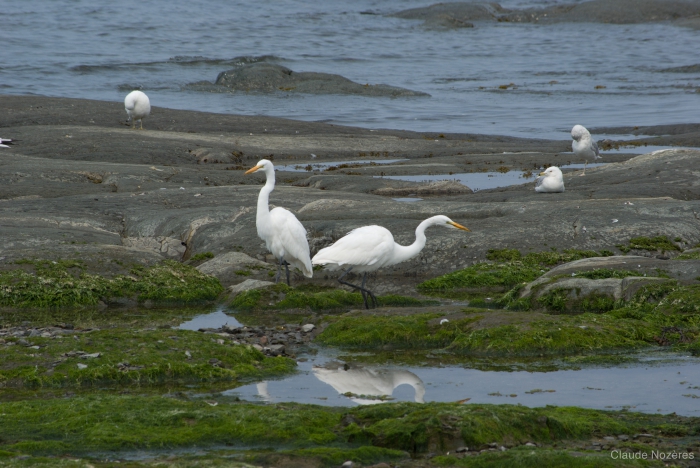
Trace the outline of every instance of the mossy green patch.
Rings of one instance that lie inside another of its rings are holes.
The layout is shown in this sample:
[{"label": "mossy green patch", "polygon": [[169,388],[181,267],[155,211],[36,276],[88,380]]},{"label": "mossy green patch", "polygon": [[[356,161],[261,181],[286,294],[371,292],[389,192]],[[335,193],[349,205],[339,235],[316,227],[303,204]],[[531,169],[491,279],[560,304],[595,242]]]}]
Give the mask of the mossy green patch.
[{"label": "mossy green patch", "polygon": [[553,266],[584,258],[609,256],[613,253],[605,250],[601,252],[571,249],[567,249],[561,252],[552,251],[534,252],[523,255],[516,249],[507,249],[495,250],[488,250],[487,258],[496,263],[478,263],[467,268],[426,281],[418,285],[419,291],[432,295],[442,296],[446,295],[451,296],[459,290],[469,290],[489,288],[495,290],[505,291],[519,284],[532,281],[539,277]]},{"label": "mossy green patch", "polygon": [[7,452],[43,455],[79,454],[128,450],[171,449],[191,447],[203,448],[221,446],[290,449],[297,455],[317,457],[335,464],[340,456],[357,457],[368,463],[382,457],[394,459],[403,456],[402,451],[417,454],[436,451],[443,452],[462,445],[475,449],[485,448],[491,443],[517,446],[529,442],[544,444],[560,441],[578,441],[609,435],[651,433],[656,441],[662,438],[696,438],[700,433],[698,418],[690,418],[623,412],[611,412],[563,407],[530,408],[512,405],[474,405],[451,403],[393,403],[345,409],[296,404],[257,405],[244,403],[211,405],[203,401],[183,401],[170,398],[134,396],[95,395],[87,397],[0,403],[0,449]]},{"label": "mossy green patch", "polygon": [[627,245],[616,245],[622,252],[626,253],[634,249],[640,250],[668,252],[669,251],[681,251],[680,247],[672,242],[667,236],[657,236],[653,237],[637,237],[631,238]]},{"label": "mossy green patch", "polygon": [[642,467],[660,467],[665,466],[664,462],[657,460],[629,460],[613,459],[608,450],[603,453],[587,452],[579,452],[571,453],[566,450],[538,449],[531,447],[519,447],[503,452],[492,452],[461,458],[454,456],[439,456],[430,460],[435,466],[448,466],[478,468],[494,468],[498,467],[523,468],[557,467],[578,468],[619,468]]},{"label": "mossy green patch", "polygon": [[674,258],[674,260],[699,260],[700,258],[700,249],[696,249],[688,252],[685,252],[681,254]]},{"label": "mossy green patch", "polygon": [[101,300],[108,301],[114,298],[134,298],[140,301],[149,300],[162,303],[189,303],[214,299],[224,290],[216,278],[201,273],[192,267],[168,259],[152,267],[136,266],[132,268],[129,275],[119,275],[113,278],[108,278],[84,272],[83,263],[76,261],[60,261],[28,260],[15,262],[22,265],[33,265],[34,271],[19,269],[0,272],[0,305],[12,307],[64,307],[97,305]]},{"label": "mossy green patch", "polygon": [[272,376],[292,372],[295,368],[295,362],[284,357],[269,358],[250,346],[233,344],[231,340],[216,341],[219,336],[184,330],[142,330],[113,329],[88,332],[77,332],[66,335],[62,338],[27,337],[23,345],[16,337],[7,338],[0,359],[0,387],[51,387],[92,386],[100,384],[114,384],[143,386],[167,383],[219,382],[224,381],[232,382]]},{"label": "mossy green patch", "polygon": [[352,314],[330,319],[330,323],[317,338],[318,343],[352,349],[374,349],[378,347],[387,347],[401,349],[446,349],[453,353],[472,356],[548,356],[624,350],[646,347],[656,343],[655,338],[661,331],[661,326],[647,321],[590,313],[574,316],[551,316],[535,313],[525,316],[518,312],[496,311],[482,312],[475,309],[466,309],[464,318],[451,320],[440,325],[439,314],[418,314],[407,316],[387,316]]},{"label": "mossy green patch", "polygon": [[[335,310],[364,307],[364,303],[360,292],[351,293],[340,289],[320,287],[313,285],[292,288],[282,283],[266,288],[246,291],[237,295],[230,304],[232,308],[242,310],[270,310],[309,309],[314,311]],[[424,301],[414,298],[396,295],[387,295],[377,297],[380,306],[391,306],[404,307],[436,304],[431,301]]]}]

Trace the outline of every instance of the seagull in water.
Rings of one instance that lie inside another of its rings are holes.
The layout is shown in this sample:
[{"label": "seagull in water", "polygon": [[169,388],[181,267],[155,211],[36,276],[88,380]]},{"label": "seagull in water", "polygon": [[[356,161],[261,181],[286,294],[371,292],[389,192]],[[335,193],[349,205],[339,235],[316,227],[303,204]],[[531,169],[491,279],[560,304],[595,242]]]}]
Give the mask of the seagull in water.
[{"label": "seagull in water", "polygon": [[0,138],[0,147],[4,147],[8,148],[13,144],[13,140],[11,139],[6,139]]},{"label": "seagull in water", "polygon": [[561,170],[557,166],[552,166],[540,173],[536,181],[535,191],[542,193],[550,193],[563,192],[565,191],[563,177]]},{"label": "seagull in water", "polygon": [[136,129],[136,121],[140,121],[140,129],[143,130],[143,126],[142,119],[148,116],[151,110],[150,101],[146,94],[137,90],[128,94],[125,98],[124,103],[126,112],[128,116],[127,120],[131,120],[132,124],[132,129]]},{"label": "seagull in water", "polygon": [[583,173],[579,175],[585,176],[585,170],[589,159],[592,159],[594,163],[596,159],[601,159],[597,143],[593,140],[589,131],[581,125],[575,125],[570,132],[573,139],[572,146],[573,153],[578,156],[583,157],[585,161]]}]

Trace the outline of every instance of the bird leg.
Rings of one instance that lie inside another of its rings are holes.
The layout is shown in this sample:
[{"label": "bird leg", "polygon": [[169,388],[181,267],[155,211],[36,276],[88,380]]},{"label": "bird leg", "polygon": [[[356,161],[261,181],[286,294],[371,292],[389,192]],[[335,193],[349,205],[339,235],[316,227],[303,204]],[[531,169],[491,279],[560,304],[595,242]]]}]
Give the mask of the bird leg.
[{"label": "bird leg", "polygon": [[[365,303],[366,304],[367,304],[366,293],[364,292],[367,275],[366,271],[363,275],[362,285],[362,289],[361,289]],[[372,300],[373,304],[373,308],[375,308],[378,306],[378,302],[375,296],[369,289],[366,290]]]},{"label": "bird leg", "polygon": [[288,269],[289,263],[286,261],[284,261],[284,263],[286,271],[286,277],[288,286],[292,286],[290,284],[290,276],[289,267]]},{"label": "bird leg", "polygon": [[143,130],[143,124],[142,119],[139,120],[140,124],[140,130]]},{"label": "bird leg", "polygon": [[281,273],[281,269],[282,265],[284,265],[286,270],[286,277],[288,286],[290,286],[290,274],[288,266],[290,264],[280,256],[278,266],[277,273],[275,277],[275,283],[278,283]]},{"label": "bird leg", "polygon": [[372,300],[373,307],[376,307],[376,298],[372,292],[364,287],[366,279],[366,271],[363,277],[362,287],[342,280],[352,269],[350,266],[338,279],[339,284],[340,283],[361,291],[366,309],[370,309],[366,296],[367,293]]},{"label": "bird leg", "polygon": [[585,176],[585,170],[587,166],[587,159],[584,163],[584,168],[582,174],[579,175],[581,176]]}]

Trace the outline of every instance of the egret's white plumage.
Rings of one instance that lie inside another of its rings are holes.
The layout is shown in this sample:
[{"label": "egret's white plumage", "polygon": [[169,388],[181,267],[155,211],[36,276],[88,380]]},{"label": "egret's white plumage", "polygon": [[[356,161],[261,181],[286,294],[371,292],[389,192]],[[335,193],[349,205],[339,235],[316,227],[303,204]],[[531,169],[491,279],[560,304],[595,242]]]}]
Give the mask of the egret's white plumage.
[{"label": "egret's white plumage", "polygon": [[581,176],[585,175],[585,170],[589,159],[593,162],[597,159],[601,159],[599,149],[597,143],[593,140],[589,131],[584,127],[580,125],[576,125],[571,129],[572,143],[572,149],[575,154],[585,160],[583,172]]},{"label": "egret's white plumage", "polygon": [[[260,191],[258,199],[256,222],[258,236],[265,241],[267,249],[279,260],[278,273],[275,281],[279,280],[281,265],[285,262],[301,270],[304,276],[311,278],[313,274],[309,247],[306,235],[306,230],[296,217],[289,211],[279,206],[269,211],[269,194],[274,190],[275,182],[274,166],[269,160],[263,159],[258,162],[256,166],[246,172],[247,175],[262,169],[266,176],[266,183]],[[287,281],[289,284],[289,272],[287,267]]]},{"label": "egret's white plumage", "polygon": [[8,148],[13,144],[13,140],[11,139],[6,139],[0,138],[0,147],[4,147]]},{"label": "egret's white plumage", "polygon": [[363,398],[359,395],[378,397],[391,396],[396,388],[401,385],[408,384],[415,389],[415,401],[423,404],[426,391],[423,381],[415,374],[407,370],[391,369],[382,369],[359,367],[351,367],[344,363],[338,366],[330,364],[324,366],[313,366],[313,373],[319,380],[331,386],[340,394],[353,394],[352,400],[360,404],[375,404],[382,403],[386,400],[373,398]]},{"label": "egret's white plumage", "polygon": [[[415,231],[416,239],[410,246],[403,246],[396,243],[390,231],[383,227],[375,225],[360,227],[352,231],[332,245],[321,250],[312,258],[312,265],[322,265],[330,271],[344,269],[345,273],[337,280],[343,284],[347,284],[360,290],[364,295],[368,293],[376,305],[376,299],[373,293],[364,287],[366,280],[366,273],[378,270],[383,267],[397,264],[410,259],[419,254],[425,246],[426,240],[425,231],[428,227],[436,225],[470,231],[466,227],[459,225],[446,216],[438,215],[427,219],[419,224]],[[351,269],[358,273],[364,273],[362,286],[356,286],[341,280]],[[365,297],[365,305],[368,305]]]},{"label": "egret's white plumage", "polygon": [[137,119],[140,123],[140,128],[143,129],[143,125],[142,120],[149,115],[151,110],[150,101],[147,95],[140,91],[136,90],[128,94],[125,98],[124,103],[126,112],[128,116],[128,120],[131,120],[133,129],[135,127]]},{"label": "egret's white plumage", "polygon": [[556,166],[552,166],[540,173],[536,181],[535,192],[548,193],[564,192],[565,188],[564,187],[563,175],[560,169]]}]

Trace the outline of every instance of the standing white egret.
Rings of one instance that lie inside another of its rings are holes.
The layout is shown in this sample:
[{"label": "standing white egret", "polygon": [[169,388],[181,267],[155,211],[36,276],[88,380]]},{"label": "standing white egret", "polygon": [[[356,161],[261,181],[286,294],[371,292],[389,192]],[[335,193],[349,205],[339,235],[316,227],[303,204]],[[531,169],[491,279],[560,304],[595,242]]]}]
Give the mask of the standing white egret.
[{"label": "standing white egret", "polygon": [[128,116],[128,120],[131,120],[132,124],[132,129],[135,129],[136,121],[140,121],[140,129],[143,129],[142,119],[148,116],[151,110],[150,101],[146,94],[140,91],[136,90],[128,94],[125,98],[124,103],[126,112]]},{"label": "standing white egret", "polygon": [[[470,231],[469,229],[454,222],[446,216],[438,215],[427,219],[419,224],[415,231],[416,239],[410,246],[403,246],[396,243],[390,231],[383,227],[375,225],[360,227],[352,231],[332,245],[321,250],[312,258],[312,265],[324,265],[330,272],[344,268],[345,272],[337,279],[340,283],[360,290],[363,296],[365,307],[369,309],[366,295],[370,296],[374,307],[377,307],[377,300],[373,292],[365,288],[367,272],[375,271],[382,267],[394,265],[413,258],[421,252],[426,242],[425,230],[429,227],[434,225]],[[342,280],[353,269],[358,273],[364,273],[361,287]]]},{"label": "standing white egret", "polygon": [[249,174],[262,169],[266,176],[266,183],[260,191],[258,199],[256,222],[258,236],[265,241],[267,248],[279,261],[275,282],[279,281],[282,264],[286,269],[287,285],[291,284],[288,265],[296,266],[308,279],[314,275],[310,258],[310,252],[305,229],[296,217],[289,211],[279,206],[269,211],[269,194],[274,190],[275,182],[274,166],[269,160],[263,159],[244,174]]},{"label": "standing white egret", "polygon": [[573,139],[572,144],[572,151],[578,156],[583,157],[585,161],[583,173],[580,175],[585,177],[585,170],[589,159],[592,159],[593,163],[597,159],[601,159],[599,149],[597,143],[593,140],[589,131],[584,127],[580,125],[575,125],[570,132]]},{"label": "standing white egret", "polygon": [[557,166],[551,166],[543,172],[539,173],[539,177],[536,180],[535,192],[550,193],[563,192],[565,191],[562,171]]}]

